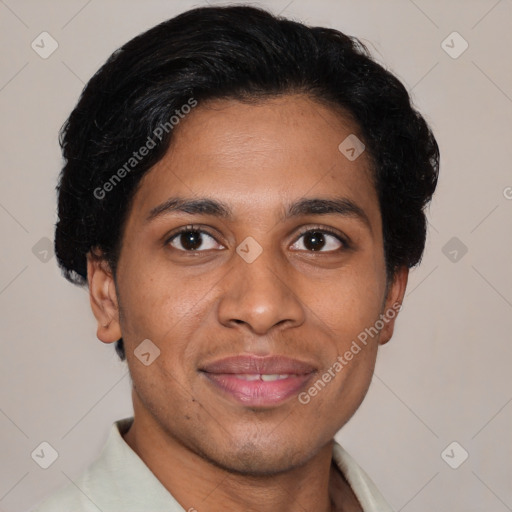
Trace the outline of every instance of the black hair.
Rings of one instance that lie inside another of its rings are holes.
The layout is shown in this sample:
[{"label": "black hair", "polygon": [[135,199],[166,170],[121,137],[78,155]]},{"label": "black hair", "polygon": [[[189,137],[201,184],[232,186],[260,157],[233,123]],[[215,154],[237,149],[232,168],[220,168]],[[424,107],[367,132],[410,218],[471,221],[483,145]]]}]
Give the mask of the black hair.
[{"label": "black hair", "polygon": [[[330,28],[312,27],[274,15],[260,8],[233,5],[195,8],[166,21],[135,37],[113,53],[86,85],[76,106],[61,129],[60,140],[64,162],[58,185],[58,220],[55,233],[55,251],[58,263],[67,279],[80,286],[87,283],[87,252],[100,249],[115,276],[125,221],[139,182],[146,172],[163,157],[171,141],[173,120],[187,111],[183,107],[211,99],[234,99],[252,101],[293,93],[301,93],[348,114],[357,124],[371,161],[382,216],[385,259],[388,279],[402,266],[412,267],[420,261],[426,240],[426,219],[424,211],[436,187],[439,167],[439,148],[429,126],[413,106],[406,88],[396,77],[373,59],[365,45],[356,38]],[[115,344],[118,355],[125,360],[123,339]],[[144,146],[151,148],[143,157],[136,151]]]}]

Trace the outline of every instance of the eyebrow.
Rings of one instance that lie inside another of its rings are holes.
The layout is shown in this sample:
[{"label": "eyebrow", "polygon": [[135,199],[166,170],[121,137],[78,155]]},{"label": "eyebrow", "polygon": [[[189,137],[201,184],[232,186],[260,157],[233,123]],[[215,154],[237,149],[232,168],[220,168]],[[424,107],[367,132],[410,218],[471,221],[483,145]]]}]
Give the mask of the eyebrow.
[{"label": "eyebrow", "polygon": [[[368,217],[362,208],[348,198],[303,198],[289,205],[281,219],[283,221],[296,217],[310,215],[324,215],[335,214],[360,220],[371,230],[371,224]],[[191,214],[203,214],[228,220],[232,220],[234,216],[230,207],[224,202],[209,198],[200,198],[196,199],[176,197],[172,197],[167,200],[156,207],[152,208],[146,219],[147,223],[159,217],[173,212],[177,212]]]}]

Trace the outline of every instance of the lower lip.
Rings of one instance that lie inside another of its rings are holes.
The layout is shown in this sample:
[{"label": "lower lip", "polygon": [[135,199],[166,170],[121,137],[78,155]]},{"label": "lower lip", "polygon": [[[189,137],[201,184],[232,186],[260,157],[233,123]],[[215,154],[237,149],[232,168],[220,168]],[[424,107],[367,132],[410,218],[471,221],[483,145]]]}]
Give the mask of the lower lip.
[{"label": "lower lip", "polygon": [[269,406],[276,405],[296,394],[301,390],[313,374],[295,375],[291,375],[286,378],[273,381],[267,381],[258,380],[250,381],[239,378],[232,374],[216,374],[204,372],[209,381],[243,405],[252,406]]}]

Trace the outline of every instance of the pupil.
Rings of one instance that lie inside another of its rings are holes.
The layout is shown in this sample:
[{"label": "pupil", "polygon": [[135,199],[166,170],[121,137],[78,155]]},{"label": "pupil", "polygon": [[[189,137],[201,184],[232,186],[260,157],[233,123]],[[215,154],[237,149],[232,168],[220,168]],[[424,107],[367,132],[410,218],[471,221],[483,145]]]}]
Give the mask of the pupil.
[{"label": "pupil", "polygon": [[201,235],[199,231],[189,231],[181,234],[181,242],[183,247],[188,250],[195,250],[200,247],[202,242],[200,238]]},{"label": "pupil", "polygon": [[325,244],[325,240],[323,234],[320,232],[310,232],[305,238],[304,243],[307,249],[311,250],[316,251],[322,248]]}]

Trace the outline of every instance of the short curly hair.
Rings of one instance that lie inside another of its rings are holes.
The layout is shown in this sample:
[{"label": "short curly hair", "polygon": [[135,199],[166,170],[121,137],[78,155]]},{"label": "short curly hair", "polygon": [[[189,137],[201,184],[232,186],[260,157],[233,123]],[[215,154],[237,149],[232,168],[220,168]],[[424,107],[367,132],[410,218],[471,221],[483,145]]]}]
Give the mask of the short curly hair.
[{"label": "short curly hair", "polygon": [[[86,85],[76,106],[61,129],[60,140],[64,162],[58,185],[58,218],[55,234],[55,255],[66,279],[81,286],[87,284],[87,253],[93,249],[100,249],[115,275],[125,221],[139,182],[146,172],[163,157],[170,142],[173,130],[160,130],[162,136],[155,141],[154,133],[193,98],[199,103],[211,99],[232,99],[252,101],[293,93],[301,93],[338,111],[345,112],[357,123],[370,159],[382,217],[385,260],[388,279],[401,267],[417,265],[423,254],[426,236],[426,217],[424,211],[436,187],[439,168],[439,148],[429,126],[413,106],[406,88],[396,77],[373,59],[365,45],[355,38],[333,29],[307,26],[254,7],[233,5],[220,7],[202,7],[187,11],[154,27],[131,40],[114,52]],[[107,193],[97,193],[133,156],[134,151],[148,142],[151,137],[154,145]],[[118,355],[125,360],[123,342],[121,338],[116,345]]]}]

